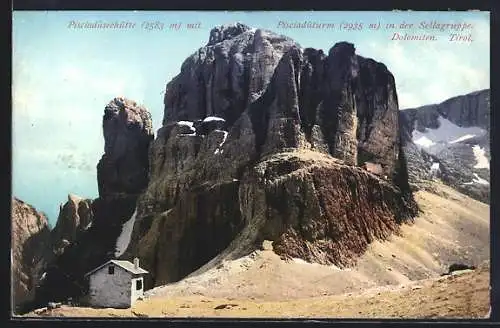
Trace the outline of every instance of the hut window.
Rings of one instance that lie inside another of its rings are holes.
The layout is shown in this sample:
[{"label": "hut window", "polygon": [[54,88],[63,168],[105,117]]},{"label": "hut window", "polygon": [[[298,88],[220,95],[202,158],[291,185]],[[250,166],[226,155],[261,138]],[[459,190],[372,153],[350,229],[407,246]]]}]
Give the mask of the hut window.
[{"label": "hut window", "polygon": [[142,280],[138,279],[140,280],[136,280],[136,290],[141,290],[142,288]]},{"label": "hut window", "polygon": [[113,275],[114,273],[114,265],[113,267],[112,265],[108,267],[108,274]]}]

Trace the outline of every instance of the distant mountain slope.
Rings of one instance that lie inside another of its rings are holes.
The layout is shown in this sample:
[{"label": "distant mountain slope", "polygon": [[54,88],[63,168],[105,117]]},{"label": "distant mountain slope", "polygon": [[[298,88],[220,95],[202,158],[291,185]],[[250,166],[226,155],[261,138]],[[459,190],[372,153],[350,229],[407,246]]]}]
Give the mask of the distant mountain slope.
[{"label": "distant mountain slope", "polygon": [[407,155],[409,175],[413,183],[426,179],[439,178],[449,185],[483,202],[489,203],[490,157],[490,119],[490,90],[486,89],[449,99],[440,104],[430,105],[400,111],[404,147]]}]

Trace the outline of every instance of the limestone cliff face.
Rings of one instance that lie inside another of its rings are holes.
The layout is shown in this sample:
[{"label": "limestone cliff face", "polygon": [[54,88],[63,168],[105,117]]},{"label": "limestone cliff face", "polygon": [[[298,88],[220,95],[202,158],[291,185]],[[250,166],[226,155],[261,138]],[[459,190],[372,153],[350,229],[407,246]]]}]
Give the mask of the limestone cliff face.
[{"label": "limestone cliff face", "polygon": [[85,200],[73,195],[68,196],[68,201],[61,209],[57,224],[53,232],[55,260],[51,262],[42,286],[37,291],[36,303],[32,306],[42,306],[48,301],[65,300],[69,297],[79,297],[87,291],[83,275],[87,272],[115,256],[117,239],[122,232],[123,224],[130,219],[136,206],[137,197],[147,185],[149,172],[148,151],[153,137],[151,116],[147,110],[133,101],[123,98],[115,98],[105,107],[103,119],[103,131],[105,142],[104,153],[97,166],[99,198],[92,200]]},{"label": "limestone cliff face", "polygon": [[58,254],[64,252],[64,248],[71,244],[73,242],[77,240],[79,235],[90,227],[93,221],[92,200],[88,199],[84,199],[78,196],[70,194],[68,196],[68,200],[65,204],[60,206],[60,210],[56,225],[51,232],[52,247],[55,253]]},{"label": "limestone cliff face", "polygon": [[[208,45],[201,48],[184,62],[180,74],[167,85],[163,125],[151,147],[150,158],[150,183],[138,200],[137,215],[130,245],[123,258],[140,257],[143,265],[151,272],[147,285],[157,285],[178,280],[205,265],[225,256],[239,256],[253,248],[264,238],[274,240],[276,251],[285,257],[299,257],[310,261],[350,265],[374,238],[383,238],[397,229],[398,223],[415,215],[416,206],[409,189],[406,164],[399,133],[398,105],[393,76],[384,65],[355,54],[354,46],[346,42],[336,43],[327,54],[315,49],[303,49],[289,38],[267,31],[237,25],[213,29]],[[378,177],[357,167],[367,161],[382,164],[385,177]]]},{"label": "limestone cliff face", "polygon": [[18,313],[23,304],[33,300],[35,293],[35,289],[43,274],[43,270],[48,260],[47,253],[50,249],[50,232],[47,219],[44,214],[40,213],[32,206],[16,198],[13,197],[11,219],[12,224],[11,237],[11,267],[13,311]]},{"label": "limestone cliff face", "polygon": [[[213,41],[200,49],[185,61],[178,76],[168,83],[165,98],[164,128],[158,133],[167,136],[176,122],[183,121],[195,122],[213,116],[223,118],[222,130],[233,128],[235,133],[248,132],[249,122],[254,134],[252,142],[247,134],[242,141],[247,151],[270,152],[289,147],[310,147],[325,152],[354,164],[368,160],[382,163],[388,175],[393,175],[398,153],[398,114],[394,78],[384,65],[357,55],[353,45],[345,42],[337,43],[326,56],[321,50],[309,48],[304,50],[291,39],[265,30],[254,30],[239,24],[237,29],[228,26],[228,36],[217,43]],[[219,35],[224,28],[220,27],[211,32]],[[165,155],[161,154],[151,161],[163,159]],[[225,144],[229,144],[234,133],[230,134]]]}]

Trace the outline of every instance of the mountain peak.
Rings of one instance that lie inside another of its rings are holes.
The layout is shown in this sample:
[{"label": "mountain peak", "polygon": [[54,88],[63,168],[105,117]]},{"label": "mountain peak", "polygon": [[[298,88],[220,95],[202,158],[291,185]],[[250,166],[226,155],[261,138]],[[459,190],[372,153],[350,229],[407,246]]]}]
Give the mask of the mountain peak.
[{"label": "mountain peak", "polygon": [[223,41],[229,39],[231,39],[247,31],[252,30],[250,27],[242,23],[236,22],[232,24],[227,24],[214,27],[210,32],[209,41],[207,45],[212,45]]}]

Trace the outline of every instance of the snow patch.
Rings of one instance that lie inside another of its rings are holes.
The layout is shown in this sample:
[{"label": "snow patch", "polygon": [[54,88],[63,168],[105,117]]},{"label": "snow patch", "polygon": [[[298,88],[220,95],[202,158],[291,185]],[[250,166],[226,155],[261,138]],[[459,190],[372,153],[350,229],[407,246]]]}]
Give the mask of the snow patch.
[{"label": "snow patch", "polygon": [[448,142],[451,143],[456,143],[466,140],[470,139],[476,136],[472,134],[468,134],[466,135],[465,135],[455,140]]},{"label": "snow patch", "polygon": [[427,128],[425,132],[421,132],[415,129],[412,134],[413,142],[421,147],[428,148],[437,144],[455,143],[461,141],[477,136],[482,136],[486,134],[486,131],[478,127],[460,127],[445,118],[441,116],[438,119],[439,123],[439,127],[436,129]]},{"label": "snow patch", "polygon": [[179,125],[188,126],[192,132],[196,132],[196,129],[194,127],[194,122],[188,121],[179,121],[175,124]]},{"label": "snow patch", "polygon": [[440,163],[438,162],[433,162],[431,163],[430,172],[429,171],[430,175],[433,178],[438,177],[439,173],[441,172]]},{"label": "snow patch", "polygon": [[179,125],[183,125],[191,127],[193,127],[194,123],[195,122],[189,121],[178,121],[177,124]]},{"label": "snow patch", "polygon": [[206,117],[203,121],[203,122],[218,121],[225,121],[225,119],[219,117],[213,116],[210,116]]},{"label": "snow patch", "polygon": [[121,256],[124,253],[128,246],[130,242],[132,232],[136,217],[137,213],[137,207],[129,220],[123,224],[121,233],[117,240],[116,245],[115,257]]},{"label": "snow patch", "polygon": [[214,154],[218,154],[223,152],[223,150],[221,148],[224,144],[227,138],[228,134],[228,133],[229,132],[220,130],[216,130],[214,131],[219,131],[224,133],[223,139],[222,141],[214,152]]},{"label": "snow patch", "polygon": [[421,137],[414,139],[414,143],[423,147],[427,148],[435,144],[433,141],[424,136],[421,136]]},{"label": "snow patch", "polygon": [[463,183],[463,185],[471,185],[475,183],[485,185],[489,185],[489,182],[486,180],[479,177],[477,173],[474,173],[474,179],[470,182]]},{"label": "snow patch", "polygon": [[487,180],[483,179],[480,177],[479,177],[477,173],[474,173],[475,179],[474,178],[473,182],[484,185],[489,185],[489,182]]},{"label": "snow patch", "polygon": [[472,147],[475,158],[477,163],[474,167],[475,168],[485,168],[489,169],[490,168],[489,161],[485,154],[485,150],[478,145],[476,145]]}]

